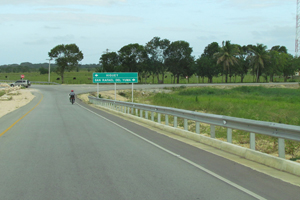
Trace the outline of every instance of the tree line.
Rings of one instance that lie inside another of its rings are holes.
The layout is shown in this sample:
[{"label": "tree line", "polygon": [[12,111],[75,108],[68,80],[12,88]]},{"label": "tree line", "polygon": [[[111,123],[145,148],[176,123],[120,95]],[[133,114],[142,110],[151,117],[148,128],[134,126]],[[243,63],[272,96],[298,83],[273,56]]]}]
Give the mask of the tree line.
[{"label": "tree line", "polygon": [[[35,64],[28,62],[24,62],[20,64],[0,65],[0,73],[23,73],[38,72],[41,74],[47,74],[48,72],[49,63],[39,63]],[[75,70],[78,71],[83,70],[90,71],[94,71],[96,67],[99,67],[99,64],[78,64],[78,65]],[[56,71],[56,69],[57,65],[52,63],[51,66],[51,71]]]},{"label": "tree line", "polygon": [[108,52],[101,55],[99,63],[101,67],[97,68],[97,72],[139,72],[140,75],[146,78],[150,75],[156,76],[159,83],[163,83],[166,71],[171,73],[178,84],[181,77],[189,77],[195,75],[204,82],[204,78],[207,78],[209,83],[214,83],[212,78],[222,76],[222,82],[231,82],[232,77],[240,77],[242,83],[245,76],[249,73],[253,75],[253,82],[259,82],[261,76],[267,81],[273,81],[274,76],[284,76],[285,82],[289,76],[293,76],[299,68],[299,57],[294,57],[288,53],[285,46],[274,46],[270,49],[267,49],[267,46],[262,44],[242,46],[237,44],[233,44],[229,41],[223,41],[221,47],[217,42],[213,42],[205,47],[204,52],[196,59],[192,54],[192,49],[187,41],[179,41],[171,42],[166,39],[155,37],[145,45],[134,44],[130,44],[123,47],[117,52]]},{"label": "tree line", "polygon": [[[204,82],[205,77],[209,83],[213,83],[213,77],[222,77],[222,82],[231,82],[232,78],[240,77],[240,82],[243,82],[244,77],[248,74],[253,75],[253,82],[259,82],[261,77],[267,82],[273,80],[274,76],[283,76],[285,82],[289,76],[293,76],[299,68],[300,59],[289,54],[285,46],[274,46],[268,50],[266,45],[261,44],[241,46],[237,44],[233,44],[229,41],[223,41],[220,47],[217,42],[212,42],[205,47],[203,53],[197,58],[192,55],[193,50],[189,43],[185,41],[176,41],[172,42],[167,39],[162,39],[159,37],[155,37],[144,45],[136,43],[126,45],[116,52],[107,52],[101,55],[99,60],[99,64],[92,64],[96,72],[139,72],[139,78],[145,78],[145,83],[150,76],[157,78],[158,83],[164,83],[165,73],[172,73],[173,81],[179,83],[180,77],[188,78],[195,75]],[[48,52],[49,57],[55,60],[55,72],[60,75],[63,83],[64,77],[64,72],[76,70],[79,71],[80,65],[79,63],[84,57],[82,52],[76,44],[62,44],[56,46]],[[25,72],[30,70],[29,63],[24,63],[18,66],[8,66],[0,68],[0,72],[12,70]],[[40,73],[47,73],[48,63],[44,63],[39,69]]]}]

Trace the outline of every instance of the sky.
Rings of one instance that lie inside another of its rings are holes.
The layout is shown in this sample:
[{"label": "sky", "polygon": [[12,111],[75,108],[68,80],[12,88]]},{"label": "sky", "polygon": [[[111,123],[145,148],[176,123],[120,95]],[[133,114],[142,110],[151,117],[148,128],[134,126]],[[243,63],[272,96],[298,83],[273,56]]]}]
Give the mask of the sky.
[{"label": "sky", "polygon": [[212,42],[218,42],[220,46],[223,41],[230,40],[232,44],[246,45],[251,44],[255,45],[259,43],[266,45],[269,49],[276,45],[286,46],[290,54],[294,55],[295,49],[297,0],[0,0],[0,65],[11,64],[19,64],[23,62],[40,63],[47,63],[49,58],[48,53],[54,47],[61,44],[71,44],[75,43],[84,54],[84,59],[79,63],[84,64],[98,64],[101,55],[107,51],[112,52],[117,52],[125,45],[136,43],[144,45],[156,36],[173,42],[180,40],[188,42],[193,49],[193,54],[197,59],[203,52],[205,47]]}]

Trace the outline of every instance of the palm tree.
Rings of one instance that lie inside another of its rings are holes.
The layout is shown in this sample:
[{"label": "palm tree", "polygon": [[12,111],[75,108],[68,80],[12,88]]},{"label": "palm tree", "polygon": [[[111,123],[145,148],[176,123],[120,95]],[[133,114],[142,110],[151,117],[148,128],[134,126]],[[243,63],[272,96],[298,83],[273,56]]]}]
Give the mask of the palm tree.
[{"label": "palm tree", "polygon": [[256,82],[259,82],[259,77],[262,69],[264,68],[265,64],[269,59],[270,58],[269,53],[267,50],[267,46],[262,44],[258,44],[255,46],[251,46],[249,50],[251,52],[250,57],[250,63],[253,67],[257,74],[256,77],[257,78]]},{"label": "palm tree", "polygon": [[217,64],[222,64],[223,66],[223,68],[226,74],[225,75],[225,81],[227,84],[227,76],[230,71],[230,67],[238,63],[238,60],[236,56],[239,54],[239,50],[237,45],[231,44],[230,41],[226,41],[225,43],[223,40],[222,45],[222,47],[221,47],[219,52],[215,53],[214,55],[217,59]]}]

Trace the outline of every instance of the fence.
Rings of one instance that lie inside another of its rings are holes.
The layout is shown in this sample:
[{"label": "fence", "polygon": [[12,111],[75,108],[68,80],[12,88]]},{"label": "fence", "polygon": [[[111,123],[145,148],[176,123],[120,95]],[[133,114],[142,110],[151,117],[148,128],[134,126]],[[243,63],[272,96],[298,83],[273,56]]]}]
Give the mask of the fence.
[{"label": "fence", "polygon": [[227,128],[227,142],[232,143],[232,130],[235,129],[250,132],[250,148],[255,150],[255,134],[259,134],[271,136],[278,138],[278,149],[279,157],[285,158],[285,139],[297,141],[300,141],[300,126],[289,125],[270,122],[261,121],[238,118],[219,115],[201,113],[197,112],[165,107],[142,104],[118,101],[106,99],[97,98],[89,96],[89,101],[94,104],[106,107],[123,112],[129,114],[134,114],[142,118],[154,120],[154,114],[157,113],[157,122],[162,124],[162,115],[164,115],[165,123],[166,126],[169,126],[169,116],[173,116],[174,120],[173,125],[176,129],[178,126],[178,118],[182,118],[184,121],[184,130],[188,131],[188,120],[192,120],[195,121],[196,127],[196,133],[200,135],[200,123],[205,123],[210,125],[210,132],[211,138],[215,138],[215,127],[219,126]]}]

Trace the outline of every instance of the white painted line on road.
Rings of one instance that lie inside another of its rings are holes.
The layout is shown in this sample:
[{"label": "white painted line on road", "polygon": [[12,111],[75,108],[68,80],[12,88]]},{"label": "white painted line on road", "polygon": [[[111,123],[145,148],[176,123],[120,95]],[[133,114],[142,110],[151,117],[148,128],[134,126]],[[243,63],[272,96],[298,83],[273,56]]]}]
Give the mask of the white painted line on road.
[{"label": "white painted line on road", "polygon": [[237,184],[236,184],[229,180],[207,169],[185,158],[181,157],[181,156],[170,151],[156,144],[151,141],[146,139],[122,126],[106,118],[83,106],[79,104],[76,105],[78,105],[92,113],[105,120],[117,126],[143,140],[164,151],[186,162],[205,172],[226,183],[249,195],[257,199],[262,200],[267,200],[257,194],[256,194]]}]

